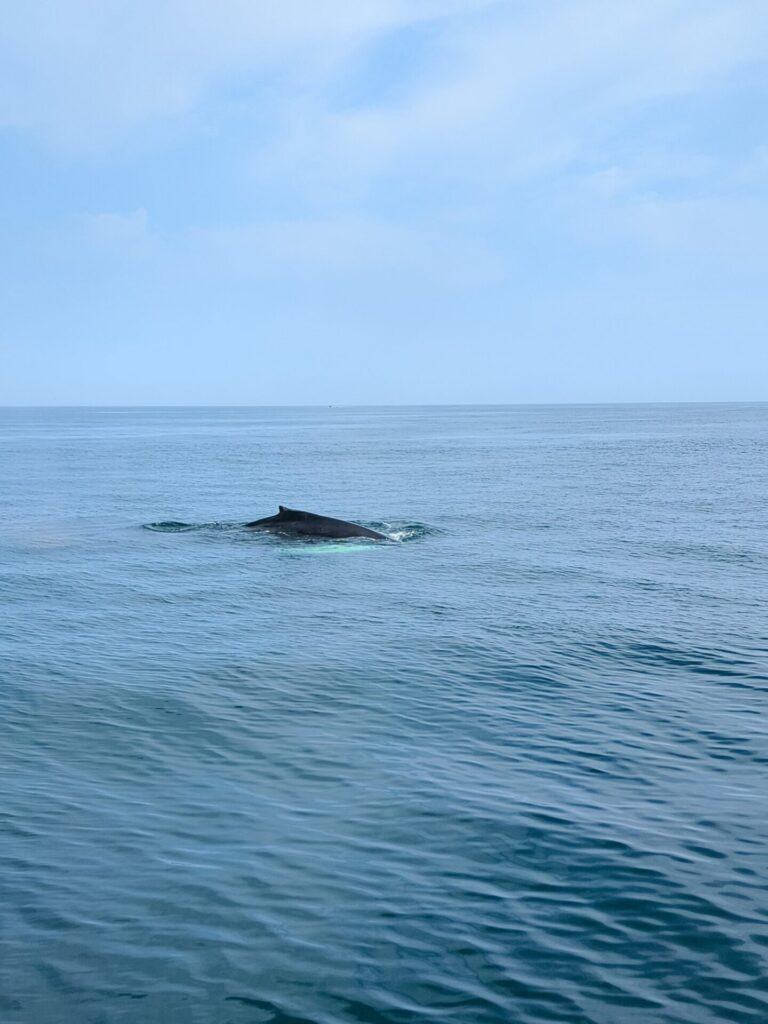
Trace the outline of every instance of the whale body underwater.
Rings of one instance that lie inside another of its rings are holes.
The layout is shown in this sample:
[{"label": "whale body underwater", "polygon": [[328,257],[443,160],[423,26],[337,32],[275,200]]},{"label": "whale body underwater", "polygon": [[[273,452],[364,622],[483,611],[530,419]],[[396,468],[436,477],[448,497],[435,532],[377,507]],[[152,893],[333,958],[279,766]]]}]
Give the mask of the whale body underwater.
[{"label": "whale body underwater", "polygon": [[358,537],[380,540],[390,540],[385,534],[360,525],[342,520],[313,513],[279,506],[278,514],[245,524],[245,528],[301,536],[336,539]]}]

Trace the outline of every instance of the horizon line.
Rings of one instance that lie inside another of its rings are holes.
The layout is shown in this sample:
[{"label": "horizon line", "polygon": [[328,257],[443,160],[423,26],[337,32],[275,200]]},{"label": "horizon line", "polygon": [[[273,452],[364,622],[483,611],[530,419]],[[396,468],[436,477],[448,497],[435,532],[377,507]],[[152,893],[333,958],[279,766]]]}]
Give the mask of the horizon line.
[{"label": "horizon line", "polygon": [[273,403],[248,404],[230,403],[226,404],[208,403],[191,404],[183,403],[155,404],[24,404],[20,405],[0,404],[0,410],[109,410],[222,409],[325,409],[422,408],[490,408],[600,406],[740,405],[759,405],[768,404],[768,399],[718,399],[696,400],[686,399],[682,400],[612,400],[594,401],[464,402],[384,403]]}]

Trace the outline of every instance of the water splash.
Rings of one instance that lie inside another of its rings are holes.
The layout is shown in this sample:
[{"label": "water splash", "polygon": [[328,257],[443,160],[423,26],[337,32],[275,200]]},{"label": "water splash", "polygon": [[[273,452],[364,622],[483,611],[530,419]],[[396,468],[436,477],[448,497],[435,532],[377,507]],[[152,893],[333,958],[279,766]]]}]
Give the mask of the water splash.
[{"label": "water splash", "polygon": [[393,541],[405,542],[416,541],[439,535],[443,531],[423,523],[415,522],[394,522],[392,523],[379,523],[373,524],[373,528],[377,529],[384,533]]}]

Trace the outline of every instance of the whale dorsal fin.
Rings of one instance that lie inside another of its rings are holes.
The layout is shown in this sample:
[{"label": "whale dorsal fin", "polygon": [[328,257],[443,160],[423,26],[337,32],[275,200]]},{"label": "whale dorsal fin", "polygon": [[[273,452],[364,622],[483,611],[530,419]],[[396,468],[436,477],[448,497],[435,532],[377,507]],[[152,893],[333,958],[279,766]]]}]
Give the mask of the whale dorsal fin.
[{"label": "whale dorsal fin", "polygon": [[282,514],[288,511],[289,511],[285,506],[279,505],[279,514]]}]

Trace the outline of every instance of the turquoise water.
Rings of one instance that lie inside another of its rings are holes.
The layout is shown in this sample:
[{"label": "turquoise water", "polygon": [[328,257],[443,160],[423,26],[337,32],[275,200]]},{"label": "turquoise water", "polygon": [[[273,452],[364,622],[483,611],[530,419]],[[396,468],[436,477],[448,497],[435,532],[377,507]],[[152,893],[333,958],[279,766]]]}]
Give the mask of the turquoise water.
[{"label": "turquoise water", "polygon": [[[0,1019],[5,1024],[416,1024],[703,1024],[768,1021],[768,405],[358,409],[0,410]],[[389,532],[394,542],[311,544],[244,532],[239,524],[274,513],[278,503],[360,521]]]}]

